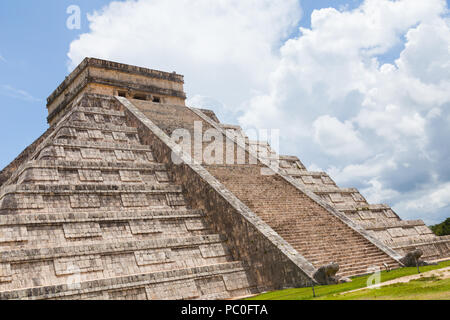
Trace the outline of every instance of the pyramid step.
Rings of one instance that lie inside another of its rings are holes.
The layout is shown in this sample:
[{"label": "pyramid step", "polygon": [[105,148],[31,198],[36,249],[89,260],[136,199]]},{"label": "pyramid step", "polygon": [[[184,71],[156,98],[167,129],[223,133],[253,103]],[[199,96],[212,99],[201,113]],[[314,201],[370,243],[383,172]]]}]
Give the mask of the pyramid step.
[{"label": "pyramid step", "polygon": [[0,292],[0,299],[25,299],[110,299],[114,300],[123,299],[153,299],[157,300],[166,299],[202,299],[215,295],[219,295],[224,298],[230,298],[234,296],[242,296],[253,292],[253,286],[249,280],[244,267],[239,261],[218,264],[173,270],[136,274],[74,283],[45,286],[37,286],[24,289],[17,289]]},{"label": "pyramid step", "polygon": [[57,223],[69,223],[92,222],[104,222],[127,221],[153,219],[183,219],[204,217],[204,213],[200,210],[196,209],[168,209],[166,210],[124,210],[109,212],[87,212],[65,213],[60,213],[56,214],[52,213],[28,214],[10,215],[0,215],[0,226],[19,225],[33,225]]},{"label": "pyramid step", "polygon": [[42,286],[66,283],[75,276],[79,276],[83,280],[93,280],[138,273],[180,269],[228,262],[233,260],[224,242],[225,238],[218,235],[209,235],[205,236],[181,237],[174,238],[134,241],[124,241],[117,239],[109,242],[89,243],[68,246],[0,251],[0,257],[2,274],[0,286],[0,291],[33,286]]},{"label": "pyramid step", "polygon": [[102,161],[101,162],[91,161],[45,160],[36,160],[29,163],[17,173],[17,178],[14,182],[21,184],[29,184],[33,183],[48,184],[91,184],[95,183],[100,184],[110,184],[113,182],[131,184],[142,183],[156,185],[171,182],[165,165],[154,163],[141,163],[134,166],[129,163],[118,163]]},{"label": "pyramid step", "polygon": [[79,169],[102,170],[139,170],[143,171],[147,170],[156,171],[166,171],[167,169],[165,164],[157,163],[154,162],[130,164],[129,162],[123,162],[117,161],[113,162],[103,161],[96,161],[84,160],[80,161],[66,160],[35,160],[30,162],[23,168],[27,168],[68,169]]},{"label": "pyramid step", "polygon": [[[289,239],[289,241],[294,243],[300,247],[311,247],[322,246],[326,245],[327,246],[331,245],[333,247],[337,247],[345,245],[347,246],[368,244],[369,242],[364,239],[359,239],[345,238],[341,236],[337,237],[338,236],[332,236],[312,239],[310,240],[303,238],[299,239],[294,237],[290,237],[286,235],[286,239]],[[280,234],[285,235],[281,231]],[[337,243],[333,242],[336,241]]]},{"label": "pyramid step", "polygon": [[179,238],[169,238],[141,241],[104,242],[92,244],[84,244],[59,247],[38,248],[0,251],[0,261],[3,263],[15,263],[27,261],[33,261],[46,260],[74,256],[90,255],[103,254],[101,255],[116,253],[132,252],[142,250],[146,250],[168,248],[183,248],[222,242],[227,239],[221,235],[203,235],[201,236],[195,236]]},{"label": "pyramid step", "polygon": [[41,214],[24,214],[0,216],[0,250],[9,249],[40,247],[47,247],[59,245],[65,245],[88,242],[93,243],[115,239],[123,241],[141,241],[173,237],[187,237],[197,235],[206,235],[210,233],[209,226],[205,223],[203,213],[198,210],[176,210],[146,211],[129,211],[83,213]]},{"label": "pyramid step", "polygon": [[78,130],[98,130],[104,132],[119,132],[131,134],[137,134],[138,132],[136,128],[123,125],[116,125],[112,123],[97,123],[78,121],[70,121],[62,125],[60,130],[64,128],[68,128]]},{"label": "pyramid step", "polygon": [[13,185],[5,187],[0,195],[0,215],[8,214],[49,212],[80,211],[84,210],[97,211],[114,211],[133,208],[152,209],[172,208],[185,207],[186,203],[182,191],[181,187],[174,185],[148,185],[142,184],[131,184],[115,185],[101,184],[47,185],[27,184]]},{"label": "pyramid step", "polygon": [[[335,239],[342,239],[344,235],[350,235],[352,234],[351,230],[338,228],[331,230],[327,232],[325,227],[321,226],[317,226],[316,233],[312,230],[299,229],[299,233],[294,234],[290,233],[286,230],[282,230],[285,228],[280,228],[280,233],[286,235],[286,237],[293,241],[295,241],[299,243],[318,242]],[[364,239],[351,239],[353,240],[362,242],[367,241]]]},{"label": "pyramid step", "polygon": [[155,162],[150,148],[136,143],[131,144],[125,143],[101,142],[75,140],[77,141],[63,140],[58,140],[51,142],[40,150],[36,158],[39,160],[55,160],[60,159],[78,161],[84,160],[97,161],[120,162],[125,161],[130,163],[149,162]]},{"label": "pyramid step", "polygon": [[[382,260],[380,262],[372,264],[368,264],[358,265],[354,264],[341,269],[337,274],[340,276],[345,277],[363,275],[375,272],[377,267],[381,271],[385,270],[385,267]],[[400,267],[401,266],[397,263],[387,261],[383,262],[388,265],[389,269],[395,269]]]},{"label": "pyramid step", "polygon": [[387,205],[381,204],[369,204],[362,206],[357,206],[349,204],[340,204],[339,206],[339,210],[344,212],[346,213],[350,213],[360,211],[366,211],[364,210],[371,211],[377,211],[392,210],[390,209],[392,208]]},{"label": "pyramid step", "polygon": [[359,251],[361,252],[343,251],[336,251],[332,252],[328,252],[319,254],[311,256],[307,254],[301,253],[305,257],[314,264],[326,264],[327,262],[331,262],[335,260],[343,260],[348,261],[370,259],[374,259],[385,256],[381,254],[374,251],[365,252]]},{"label": "pyramid step", "polygon": [[[321,261],[330,259],[339,259],[345,257],[345,258],[352,257],[354,258],[359,257],[367,257],[367,258],[380,256],[380,255],[379,251],[373,250],[363,250],[365,251],[354,252],[352,251],[344,252],[340,251],[333,253],[331,257],[330,256],[330,252],[326,253],[324,252],[320,252],[313,254],[304,254],[310,262],[311,261],[314,265],[316,261]],[[351,256],[349,256],[349,252],[351,253]]]},{"label": "pyramid step", "polygon": [[313,244],[306,244],[300,245],[293,241],[287,241],[301,252],[308,255],[314,255],[318,253],[322,253],[326,254],[330,252],[337,252],[341,251],[346,252],[353,252],[362,251],[364,252],[373,250],[375,252],[379,252],[375,246],[370,246],[367,242],[363,242],[359,244],[355,243],[342,243],[338,245],[325,242]]},{"label": "pyramid step", "polygon": [[25,184],[13,185],[5,187],[0,195],[0,199],[5,195],[18,193],[23,194],[50,194],[55,195],[60,194],[95,193],[99,194],[104,193],[114,194],[115,193],[177,193],[182,192],[182,186],[174,185],[149,186],[141,183],[129,184],[124,185],[119,182],[116,184],[76,184],[72,185],[68,184],[31,184],[33,185]]},{"label": "pyramid step", "polygon": [[332,257],[332,259],[324,259],[320,261],[315,261],[314,265],[319,267],[328,263],[335,262],[339,263],[341,271],[350,267],[365,266],[381,265],[386,262],[387,263],[393,263],[394,260],[381,256],[363,257],[342,256],[340,257]]},{"label": "pyramid step", "polygon": [[132,143],[110,142],[104,142],[100,141],[100,142],[88,140],[79,140],[59,139],[55,139],[51,144],[55,146],[67,147],[74,148],[81,148],[96,149],[109,150],[142,151],[146,151],[151,152],[151,148],[149,146],[143,145],[139,143]]},{"label": "pyramid step", "polygon": [[[100,115],[112,116],[121,117],[125,117],[125,115],[123,111],[121,111],[110,109],[95,107],[90,107],[79,106],[76,110],[77,112],[81,112],[85,114]],[[95,121],[98,122],[100,121]]]}]

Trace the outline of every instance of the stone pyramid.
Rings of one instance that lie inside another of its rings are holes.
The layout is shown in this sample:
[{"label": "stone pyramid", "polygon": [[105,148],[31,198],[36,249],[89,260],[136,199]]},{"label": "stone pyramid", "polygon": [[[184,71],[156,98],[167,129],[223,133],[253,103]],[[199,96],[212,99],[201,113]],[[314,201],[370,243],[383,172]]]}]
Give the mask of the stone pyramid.
[{"label": "stone pyramid", "polygon": [[[404,253],[417,247],[423,248],[428,258],[439,259],[449,256],[449,237],[434,237],[422,221],[403,221],[387,206],[369,205],[356,189],[341,189],[324,173],[308,172],[296,157],[275,157],[268,144],[248,140],[239,127],[221,124],[212,111],[186,107],[183,76],[91,58],[87,58],[73,71],[48,99],[49,129],[0,173],[0,299],[232,299],[268,290],[312,285],[314,270],[334,260],[340,264],[339,276],[366,274],[371,267],[401,267],[399,260]],[[223,147],[223,162],[217,163],[205,162],[195,149],[185,152],[172,137],[180,128],[194,137],[199,125],[203,135],[213,128],[229,143]],[[244,155],[245,163],[228,162],[225,158],[237,159],[239,153]],[[279,159],[280,169],[275,171],[271,163],[274,158]]]}]

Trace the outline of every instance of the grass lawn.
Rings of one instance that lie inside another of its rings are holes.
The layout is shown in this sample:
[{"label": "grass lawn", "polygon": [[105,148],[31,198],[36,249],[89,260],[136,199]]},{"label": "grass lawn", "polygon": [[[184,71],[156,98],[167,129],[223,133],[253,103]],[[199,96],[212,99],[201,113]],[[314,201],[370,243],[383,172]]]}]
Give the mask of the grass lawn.
[{"label": "grass lawn", "polygon": [[[336,295],[340,293],[366,287],[369,275],[352,278],[352,282],[335,285],[323,286],[319,286],[315,287],[316,298],[313,299],[312,288],[298,288],[281,290],[267,293],[246,299],[247,300],[308,300],[339,299],[450,299],[450,283],[449,279],[436,281],[437,279],[428,277],[420,280],[413,280],[407,283],[391,285],[377,289],[370,290],[368,289],[342,295]],[[410,268],[400,268],[389,272],[381,271],[381,282],[383,282],[410,275],[417,274],[417,269],[414,267]],[[428,271],[444,268],[450,266],[450,260],[441,262],[437,265],[420,267],[422,273]]]},{"label": "grass lawn", "polygon": [[446,279],[442,280],[435,277],[423,277],[423,278],[412,280],[406,283],[400,283],[384,286],[378,289],[366,289],[350,293],[327,296],[323,297],[324,300],[357,300],[361,299],[366,300],[425,300],[429,299],[432,300],[450,300],[450,279]]}]

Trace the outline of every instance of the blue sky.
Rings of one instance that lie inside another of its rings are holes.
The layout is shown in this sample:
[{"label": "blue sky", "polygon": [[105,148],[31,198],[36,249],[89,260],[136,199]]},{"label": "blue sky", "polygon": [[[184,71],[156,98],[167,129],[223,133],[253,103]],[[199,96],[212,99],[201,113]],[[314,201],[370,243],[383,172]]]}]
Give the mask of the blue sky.
[{"label": "blue sky", "polygon": [[[0,95],[1,101],[0,134],[3,138],[1,144],[0,167],[4,167],[11,161],[27,146],[43,133],[47,129],[46,116],[46,98],[67,75],[67,53],[70,42],[89,27],[85,19],[81,30],[70,30],[66,28],[66,8],[75,1],[52,0],[40,1],[0,1],[0,55],[4,58],[0,62]],[[87,11],[91,11],[108,3],[108,1],[89,0],[76,2]],[[19,90],[26,92],[28,96],[15,91]]]},{"label": "blue sky", "polygon": [[[147,0],[111,2],[104,0],[73,0],[19,1],[5,0],[0,2],[0,129],[1,141],[0,168],[4,167],[47,129],[45,99],[83,57],[91,56],[185,74],[188,104],[215,110],[223,122],[238,123],[245,128],[281,128],[281,153],[297,155],[310,169],[327,171],[343,187],[358,187],[371,202],[391,204],[403,218],[419,218],[433,224],[450,215],[450,155],[444,143],[450,138],[450,69],[450,24],[448,16],[449,0],[364,0],[274,0],[270,1],[230,0],[226,2],[172,0]],[[66,26],[67,8],[75,3],[82,9],[81,30],[69,30]],[[89,23],[86,15],[98,11]],[[311,26],[311,17],[314,10],[315,23]]]}]

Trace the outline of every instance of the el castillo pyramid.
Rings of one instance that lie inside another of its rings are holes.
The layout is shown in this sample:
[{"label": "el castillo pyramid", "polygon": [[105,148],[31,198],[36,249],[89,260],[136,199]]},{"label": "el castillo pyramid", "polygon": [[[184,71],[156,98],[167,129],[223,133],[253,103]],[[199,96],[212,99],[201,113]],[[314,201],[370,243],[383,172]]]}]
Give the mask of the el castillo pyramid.
[{"label": "el castillo pyramid", "polygon": [[[325,172],[309,172],[296,156],[277,156],[266,142],[250,141],[239,127],[221,123],[212,111],[185,106],[184,76],[91,58],[86,58],[47,99],[49,129],[0,173],[0,299],[230,299],[281,288],[311,286],[315,269],[332,262],[339,263],[338,275],[346,277],[368,273],[371,267],[392,268],[403,267],[399,259],[411,250],[421,249],[426,260],[448,259],[450,255],[450,237],[438,237],[420,220],[404,221],[387,205],[369,204],[357,190],[340,188]],[[223,161],[219,163],[204,161],[194,150],[186,152],[172,136],[179,128],[192,135],[200,127],[202,135],[212,129],[224,139]],[[236,162],[239,154],[244,155],[244,163]],[[278,159],[278,171],[273,166],[273,159]]]}]

